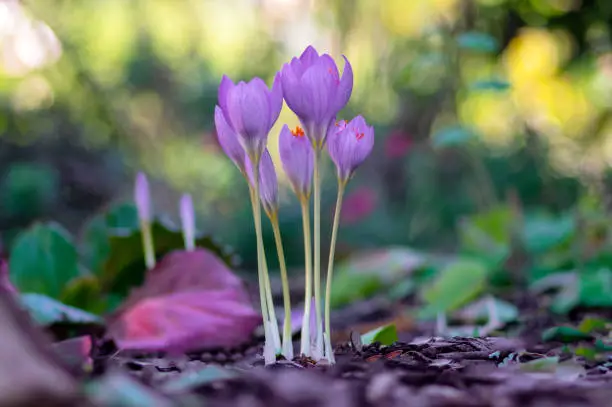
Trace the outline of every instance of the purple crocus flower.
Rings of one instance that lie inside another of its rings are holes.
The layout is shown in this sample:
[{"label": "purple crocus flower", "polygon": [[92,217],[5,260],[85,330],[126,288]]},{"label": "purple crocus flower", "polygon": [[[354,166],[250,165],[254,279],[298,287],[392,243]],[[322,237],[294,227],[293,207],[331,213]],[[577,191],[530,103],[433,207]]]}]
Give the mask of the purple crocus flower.
[{"label": "purple crocus flower", "polygon": [[305,136],[303,129],[299,126],[294,130],[290,130],[286,124],[280,132],[279,141],[279,148],[280,156],[284,170],[296,194],[300,200],[308,200],[311,190],[314,160],[314,152],[311,143]]},{"label": "purple crocus flower", "polygon": [[337,114],[347,103],[351,95],[353,86],[353,73],[351,65],[347,58],[343,56],[345,63],[343,74],[340,79],[338,69],[333,59],[327,54],[320,55],[313,47],[309,45],[299,58],[293,58],[291,62],[284,65],[281,71],[282,82],[284,98],[290,108],[299,118],[306,131],[306,135],[316,147],[320,148],[324,145],[328,127],[334,121]]},{"label": "purple crocus flower", "polygon": [[230,158],[239,169],[242,174],[246,177],[245,156],[246,154],[242,146],[239,141],[238,136],[231,126],[227,122],[221,108],[216,105],[214,117],[218,141],[225,154]]},{"label": "purple crocus flower", "polygon": [[363,116],[357,116],[347,124],[346,122],[339,122],[337,129],[330,129],[328,137],[328,151],[332,160],[336,164],[338,176],[341,182],[346,182],[372,151],[374,142],[374,127],[368,126]]},{"label": "purple crocus flower", "polygon": [[225,75],[220,84],[218,94],[219,104],[226,122],[236,134],[239,142],[250,158],[258,161],[266,146],[268,133],[278,118],[282,105],[282,91],[280,75],[276,74],[271,91],[262,79],[256,77],[247,83],[241,81],[236,85]]},{"label": "purple crocus flower", "polygon": [[[266,148],[261,156],[259,169],[260,191],[260,199],[266,213],[270,216],[278,211],[278,184],[277,177],[272,159],[269,152]],[[252,166],[250,159],[246,156],[246,170],[248,179],[251,186],[253,186],[254,182]]]}]

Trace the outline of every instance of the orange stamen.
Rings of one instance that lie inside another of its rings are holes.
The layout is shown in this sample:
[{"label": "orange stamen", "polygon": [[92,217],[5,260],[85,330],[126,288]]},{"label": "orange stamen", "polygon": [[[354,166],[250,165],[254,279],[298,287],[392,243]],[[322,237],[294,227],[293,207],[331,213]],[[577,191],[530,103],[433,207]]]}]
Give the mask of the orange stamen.
[{"label": "orange stamen", "polygon": [[340,127],[341,124],[346,125],[346,120],[339,120],[341,121],[336,121],[335,125],[336,127]]},{"label": "orange stamen", "polygon": [[305,135],[304,130],[299,126],[295,126],[297,127],[293,130],[291,130],[292,135],[296,137],[302,137]]},{"label": "orange stamen", "polygon": [[357,140],[361,140],[364,136],[364,133],[356,133],[355,135]]}]

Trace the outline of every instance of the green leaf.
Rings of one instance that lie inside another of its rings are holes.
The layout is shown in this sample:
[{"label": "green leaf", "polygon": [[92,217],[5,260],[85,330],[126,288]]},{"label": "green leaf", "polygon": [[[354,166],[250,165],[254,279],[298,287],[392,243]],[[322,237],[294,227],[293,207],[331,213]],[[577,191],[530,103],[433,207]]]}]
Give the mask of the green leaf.
[{"label": "green leaf", "polygon": [[218,366],[210,365],[194,372],[185,372],[175,378],[169,380],[164,383],[161,388],[164,392],[171,393],[178,393],[188,391],[200,386],[213,382],[233,378],[239,374],[234,370]]},{"label": "green leaf", "polygon": [[35,292],[45,294],[54,298],[59,298],[64,287],[68,282],[79,275],[77,251],[68,232],[56,223],[36,224],[18,236],[11,252],[9,268],[11,272],[11,280],[20,292]]},{"label": "green leaf", "polygon": [[487,52],[485,53],[495,52],[499,49],[499,45],[497,40],[492,36],[486,33],[478,32],[472,31],[474,32],[468,32],[461,34],[457,37],[457,42],[460,48],[481,52]]},{"label": "green leaf", "polygon": [[530,290],[537,294],[541,294],[550,290],[557,290],[553,297],[550,307],[553,312],[560,314],[566,314],[580,303],[579,282],[579,275],[575,272],[561,272],[550,274],[534,282],[530,286]]},{"label": "green leaf", "polygon": [[435,148],[444,148],[464,145],[476,138],[475,134],[471,131],[461,126],[457,125],[457,126],[446,127],[439,130],[434,133],[432,139],[432,143]]},{"label": "green leaf", "polygon": [[401,282],[410,281],[412,274],[424,266],[427,261],[423,255],[409,248],[403,247],[393,247],[364,252],[353,256],[336,267],[332,284],[331,299],[331,306],[335,308],[349,304],[355,301],[368,298],[386,289],[391,289]]},{"label": "green leaf", "polygon": [[492,79],[488,80],[482,80],[474,82],[470,87],[470,90],[475,91],[488,91],[503,92],[509,90],[511,86],[509,82],[497,79]]},{"label": "green leaf", "polygon": [[493,311],[496,313],[497,319],[500,323],[507,323],[517,320],[519,315],[519,311],[517,307],[510,303],[494,297],[492,299],[484,297],[466,306],[456,313],[457,315],[465,321],[475,323],[485,323],[489,321],[490,312],[489,307],[490,306],[489,301],[492,300]]},{"label": "green leaf", "polygon": [[605,333],[609,332],[610,330],[609,328],[610,324],[607,320],[599,318],[588,317],[583,319],[578,328],[581,331],[589,334],[598,332]]},{"label": "green leaf", "polygon": [[60,299],[62,303],[72,306],[97,314],[102,314],[107,308],[107,304],[101,290],[99,280],[93,276],[83,276],[73,280],[66,286]]},{"label": "green leaf", "polygon": [[522,235],[525,247],[530,253],[537,254],[543,253],[571,240],[576,230],[574,217],[570,215],[566,215],[558,217],[554,217],[543,214],[532,214],[525,217],[524,227]]},{"label": "green leaf", "polygon": [[499,206],[487,212],[475,215],[464,219],[459,226],[459,232],[461,247],[464,252],[485,259],[495,265],[500,264],[508,257],[510,253],[511,233],[513,221],[512,211],[507,206]]},{"label": "green leaf", "polygon": [[548,342],[553,341],[557,341],[565,343],[571,343],[583,340],[587,340],[592,339],[591,335],[573,327],[567,326],[559,326],[557,327],[553,327],[548,329],[542,333],[542,337],[543,341]]},{"label": "green leaf", "polygon": [[66,305],[56,300],[44,295],[35,293],[27,293],[20,296],[20,301],[22,305],[30,314],[35,321],[42,325],[50,325],[55,323],[66,322],[76,324],[81,324],[102,323],[102,318],[77,308]]},{"label": "green leaf", "polygon": [[584,272],[579,275],[579,299],[581,305],[589,307],[608,307],[612,306],[612,271],[606,267],[593,272]]},{"label": "green leaf", "polygon": [[[110,254],[104,266],[102,277],[102,288],[106,291],[121,295],[126,295],[132,287],[141,285],[144,280],[146,268],[142,243],[142,235],[139,229],[135,230],[116,229],[117,234],[110,236]],[[156,256],[159,258],[171,251],[185,248],[181,229],[165,221],[158,220],[153,222],[151,227]],[[196,246],[209,249],[220,258],[230,267],[234,267],[236,262],[235,256],[227,249],[219,245],[217,241],[210,236],[199,234],[196,238]]]},{"label": "green leaf", "polygon": [[96,275],[100,275],[104,264],[110,252],[109,231],[104,214],[99,214],[86,223],[83,230],[80,248],[84,264]]},{"label": "green leaf", "polygon": [[366,333],[361,336],[361,341],[363,345],[369,345],[376,342],[386,346],[391,345],[399,340],[398,338],[396,326],[393,324],[388,324],[380,327]]},{"label": "green leaf", "polygon": [[530,372],[554,372],[559,364],[559,356],[554,356],[550,357],[545,357],[538,359],[532,360],[528,362],[522,363],[519,366],[521,371]]},{"label": "green leaf", "polygon": [[85,394],[97,405],[104,406],[127,407],[144,407],[148,406],[165,407],[171,407],[176,404],[165,397],[140,383],[127,374],[116,372],[112,372],[88,383],[84,387]]},{"label": "green leaf", "polygon": [[435,316],[440,312],[445,313],[457,309],[481,293],[485,285],[490,270],[486,266],[482,261],[465,258],[459,259],[442,270],[432,284],[423,290],[422,295],[425,302],[425,308],[418,313],[421,318],[429,318]]}]

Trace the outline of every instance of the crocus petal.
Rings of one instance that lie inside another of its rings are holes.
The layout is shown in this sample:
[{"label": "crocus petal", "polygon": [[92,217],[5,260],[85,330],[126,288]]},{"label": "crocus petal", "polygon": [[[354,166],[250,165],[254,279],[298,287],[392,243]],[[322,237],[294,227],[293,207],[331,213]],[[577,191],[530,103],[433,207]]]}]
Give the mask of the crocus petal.
[{"label": "crocus petal", "polygon": [[285,100],[289,108],[303,121],[308,121],[310,117],[309,112],[309,103],[305,96],[304,91],[303,93],[300,80],[301,76],[297,76],[296,71],[289,64],[285,64],[281,71],[281,78],[283,94]]},{"label": "crocus petal", "polygon": [[262,155],[260,165],[260,192],[261,200],[266,212],[270,213],[275,212],[278,208],[278,184],[277,177],[272,159],[267,149],[266,149]]},{"label": "crocus petal", "polygon": [[[261,201],[265,211],[269,214],[276,211],[278,208],[278,183],[274,165],[268,150],[265,149],[260,159],[259,176],[259,193]],[[252,161],[246,156],[246,165],[247,177],[251,186],[254,186],[254,176],[252,168]]]},{"label": "crocus petal", "polygon": [[338,82],[339,82],[339,74],[338,69],[334,60],[331,56],[327,54],[323,54],[320,58],[319,64],[320,63],[325,66],[329,74],[331,74],[334,79]]},{"label": "crocus petal", "polygon": [[299,59],[302,63],[307,68],[315,63],[316,63],[319,58],[319,54],[313,46],[309,45],[303,52]]},{"label": "crocus petal", "polygon": [[276,122],[280,114],[282,108],[283,100],[283,96],[281,76],[278,72],[275,77],[269,97],[270,115],[269,121],[268,128],[272,128],[272,127]]},{"label": "crocus petal", "polygon": [[221,108],[216,105],[214,117],[218,141],[225,154],[233,161],[243,174],[245,173],[245,152],[238,139],[238,137],[234,131],[227,122]]},{"label": "crocus petal", "polygon": [[314,161],[314,154],[311,142],[302,134],[293,134],[285,124],[282,129],[279,136],[279,152],[283,168],[291,184],[296,195],[302,199],[307,199],[310,195]]},{"label": "crocus petal", "polygon": [[[235,85],[231,79],[225,75],[224,75],[219,86],[218,93],[218,97],[219,105],[224,113],[227,112],[227,97],[228,93],[231,89],[235,87]],[[230,119],[226,115],[226,121]]]},{"label": "crocus petal", "polygon": [[137,175],[134,192],[134,197],[139,219],[142,221],[150,222],[151,218],[151,207],[149,193],[149,186],[147,178],[145,174],[140,171]]},{"label": "crocus petal", "polygon": [[242,145],[249,154],[261,154],[267,138],[267,135],[270,129],[268,125],[270,119],[269,90],[263,81],[259,78],[255,78],[248,83],[242,82],[228,92],[227,99],[228,114],[233,128],[237,134]]},{"label": "crocus petal", "polygon": [[353,72],[351,64],[345,56],[343,56],[345,63],[343,74],[341,79],[337,90],[336,95],[335,107],[336,113],[344,108],[348,102],[352,93],[353,87]]},{"label": "crocus petal", "polygon": [[[335,115],[335,111],[330,113],[330,108],[334,108],[332,103],[335,99],[335,80],[332,73],[329,72],[325,64],[322,62],[314,65],[305,72],[301,79],[302,91],[306,100],[310,106],[311,115],[310,119],[315,122],[319,122],[328,121],[330,117]],[[314,135],[307,135],[311,137]]]}]

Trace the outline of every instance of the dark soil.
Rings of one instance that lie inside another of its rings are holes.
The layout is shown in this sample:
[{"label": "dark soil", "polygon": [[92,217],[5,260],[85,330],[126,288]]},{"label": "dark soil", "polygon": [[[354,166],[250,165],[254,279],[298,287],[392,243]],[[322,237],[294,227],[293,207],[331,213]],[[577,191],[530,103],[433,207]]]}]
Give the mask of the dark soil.
[{"label": "dark soil", "polygon": [[[127,372],[154,392],[165,393],[173,405],[201,405],[188,403],[198,400],[206,405],[227,407],[288,406],[292,407],[345,406],[381,407],[392,406],[612,406],[612,373],[606,356],[596,363],[571,355],[563,343],[542,343],[541,331],[558,323],[558,319],[545,312],[526,312],[527,317],[509,330],[519,333],[515,339],[500,337],[474,338],[440,338],[431,336],[432,327],[412,324],[405,318],[394,318],[391,312],[371,311],[372,321],[365,314],[354,312],[353,326],[363,332],[363,328],[373,324],[373,319],[395,321],[400,328],[400,342],[390,346],[371,345],[361,346],[358,335],[351,335],[339,325],[336,338],[344,338],[336,347],[337,365],[316,364],[311,360],[297,357],[292,361],[281,360],[272,366],[263,366],[261,346],[256,340],[250,345],[230,351],[210,351],[177,356],[127,354],[116,350],[110,342],[98,342],[94,348],[94,376],[103,376],[118,370]],[[168,395],[163,385],[181,376],[193,374],[207,366],[222,366],[232,372],[232,377],[195,384],[179,394]],[[525,363],[547,357],[559,357],[560,364],[553,369],[525,369]]]}]

